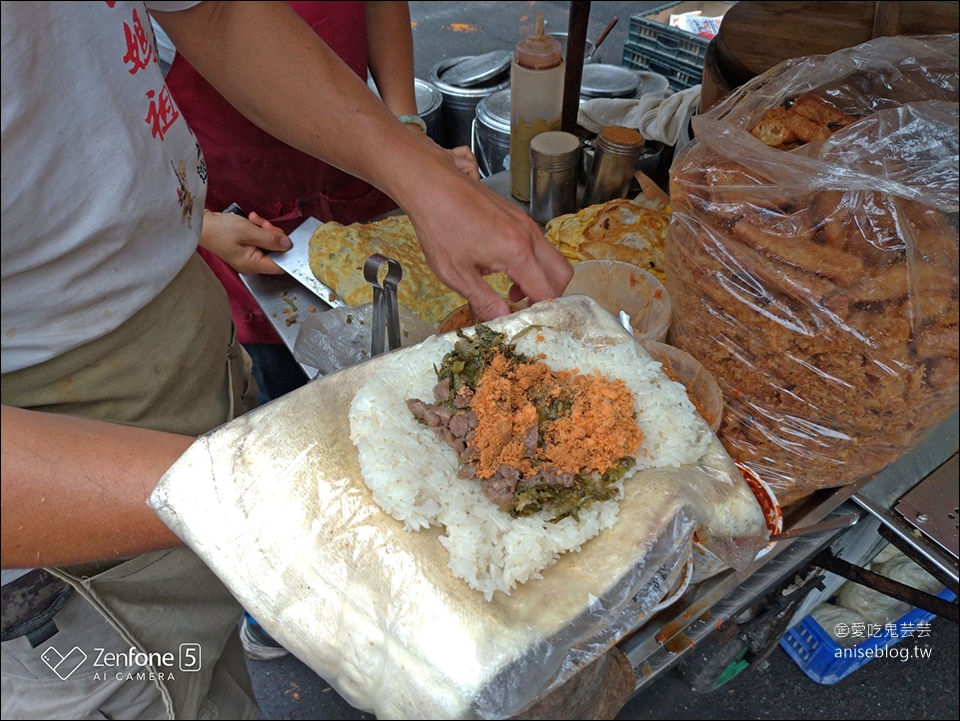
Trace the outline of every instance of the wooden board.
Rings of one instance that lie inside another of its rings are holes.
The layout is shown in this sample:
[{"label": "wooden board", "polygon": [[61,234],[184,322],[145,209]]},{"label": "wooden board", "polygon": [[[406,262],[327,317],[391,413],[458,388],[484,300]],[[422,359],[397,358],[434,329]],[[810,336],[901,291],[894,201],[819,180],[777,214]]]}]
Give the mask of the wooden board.
[{"label": "wooden board", "polygon": [[701,92],[699,108],[699,113],[704,113],[717,104],[731,92],[734,86],[724,75],[718,61],[717,47],[717,41],[715,37],[709,44],[706,51],[701,86]]},{"label": "wooden board", "polygon": [[723,76],[735,87],[789,58],[831,53],[844,48],[857,45],[879,36],[955,33],[960,22],[960,5],[954,2],[780,2],[757,1],[737,3],[725,16],[716,40],[717,63]]}]

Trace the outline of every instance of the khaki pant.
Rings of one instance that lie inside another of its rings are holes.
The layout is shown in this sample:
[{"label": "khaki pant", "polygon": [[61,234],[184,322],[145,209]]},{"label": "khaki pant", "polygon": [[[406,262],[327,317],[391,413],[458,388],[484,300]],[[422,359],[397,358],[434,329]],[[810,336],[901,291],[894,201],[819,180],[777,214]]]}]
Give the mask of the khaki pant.
[{"label": "khaki pant", "polygon": [[[187,548],[144,554],[126,561],[47,570],[71,584],[75,591],[54,618],[58,632],[34,650],[24,636],[2,643],[2,709],[4,718],[250,718],[259,716],[236,631],[242,608],[212,572]],[[111,334],[42,364],[2,376],[2,403],[24,408],[87,417],[197,436],[254,407],[256,394],[248,358],[234,336],[224,290],[205,264],[196,255],[158,298]]]}]

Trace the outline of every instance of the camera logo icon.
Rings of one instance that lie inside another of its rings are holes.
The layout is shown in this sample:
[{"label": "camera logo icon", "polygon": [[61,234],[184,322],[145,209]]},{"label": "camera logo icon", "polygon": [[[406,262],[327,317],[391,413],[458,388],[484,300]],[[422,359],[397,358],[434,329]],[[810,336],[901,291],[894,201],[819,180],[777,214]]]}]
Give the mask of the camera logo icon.
[{"label": "camera logo icon", "polygon": [[41,660],[62,680],[66,680],[87,660],[87,655],[77,646],[73,647],[66,655],[62,654],[53,646],[49,646],[41,655]]}]

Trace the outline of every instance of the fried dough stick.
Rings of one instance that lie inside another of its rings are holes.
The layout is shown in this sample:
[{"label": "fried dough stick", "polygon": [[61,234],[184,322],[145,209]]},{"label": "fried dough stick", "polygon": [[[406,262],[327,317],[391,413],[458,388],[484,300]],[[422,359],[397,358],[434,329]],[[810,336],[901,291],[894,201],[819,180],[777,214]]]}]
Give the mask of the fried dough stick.
[{"label": "fried dough stick", "polygon": [[765,112],[764,116],[750,132],[768,146],[774,147],[795,146],[801,144],[826,140],[830,137],[831,132],[828,128],[797,114],[782,108],[773,108]]},{"label": "fried dough stick", "polygon": [[786,150],[790,150],[806,143],[827,140],[834,131],[855,122],[857,118],[846,114],[831,104],[809,92],[798,97],[788,109],[783,107],[769,109],[751,131],[753,135],[769,146]]},{"label": "fried dough stick", "polygon": [[811,93],[806,93],[797,97],[790,108],[791,112],[798,114],[832,131],[845,127],[856,121],[856,117],[845,114],[835,106],[825,101],[818,96]]},{"label": "fried dough stick", "polygon": [[863,275],[863,261],[857,257],[829,246],[822,246],[804,238],[786,238],[758,226],[746,219],[742,219],[733,226],[733,237],[762,254],[818,275],[829,278],[844,287],[850,286]]}]

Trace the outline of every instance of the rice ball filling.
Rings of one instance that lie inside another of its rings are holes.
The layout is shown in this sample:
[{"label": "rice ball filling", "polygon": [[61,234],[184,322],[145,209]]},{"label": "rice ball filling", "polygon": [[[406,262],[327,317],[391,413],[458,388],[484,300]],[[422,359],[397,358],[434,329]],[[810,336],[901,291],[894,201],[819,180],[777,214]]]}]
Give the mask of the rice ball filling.
[{"label": "rice ball filling", "polygon": [[595,501],[613,500],[618,494],[617,482],[634,463],[644,435],[637,424],[633,395],[623,380],[608,378],[596,370],[584,375],[577,370],[553,370],[539,357],[521,355],[505,337],[480,324],[472,338],[458,331],[459,340],[435,370],[439,381],[433,390],[435,404],[411,397],[406,404],[417,420],[437,431],[458,454],[460,478],[480,480],[482,495],[513,516],[528,516],[545,509],[553,514],[553,523],[570,515],[576,520],[579,510]]},{"label": "rice ball filling", "polygon": [[[516,585],[544,577],[540,573],[558,561],[563,554],[580,552],[583,544],[617,523],[621,504],[629,492],[631,508],[646,491],[634,491],[629,479],[650,469],[682,468],[701,459],[714,436],[698,416],[683,386],[664,376],[658,363],[631,340],[609,344],[583,341],[577,333],[548,325],[530,325],[508,337],[518,352],[543,358],[552,369],[578,369],[585,374],[598,371],[607,378],[622,379],[634,397],[634,417],[644,437],[625,471],[615,466],[608,470],[610,500],[598,500],[580,507],[577,515],[558,519],[547,509],[521,516],[505,513],[483,496],[480,482],[456,477],[464,469],[448,440],[429,423],[440,423],[439,416],[422,424],[410,411],[408,400],[436,397],[438,372],[445,364],[455,369],[439,402],[430,405],[450,414],[473,393],[465,381],[475,376],[478,382],[484,366],[478,359],[494,357],[496,350],[477,335],[497,335],[491,329],[463,331],[476,345],[456,347],[463,340],[452,333],[428,338],[416,347],[394,351],[383,358],[378,369],[355,394],[350,407],[350,436],[357,449],[361,472],[377,506],[412,533],[435,526],[443,529],[437,539],[449,555],[449,571],[491,601],[497,590],[509,596]],[[535,496],[535,488],[523,490]]]}]

